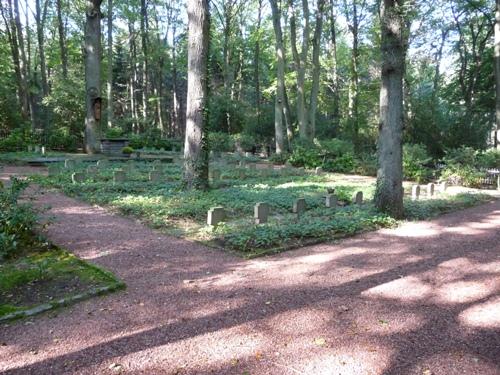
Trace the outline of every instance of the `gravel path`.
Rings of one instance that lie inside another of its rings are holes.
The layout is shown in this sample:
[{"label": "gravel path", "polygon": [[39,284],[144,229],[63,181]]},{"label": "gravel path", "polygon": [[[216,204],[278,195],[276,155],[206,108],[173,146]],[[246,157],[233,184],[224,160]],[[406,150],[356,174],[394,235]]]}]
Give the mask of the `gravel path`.
[{"label": "gravel path", "polygon": [[112,271],[127,283],[129,289],[109,296],[93,299],[62,310],[0,327],[0,374],[276,374],[395,374],[444,375],[459,374],[500,375],[500,201],[445,216],[430,222],[408,223],[396,229],[377,231],[335,243],[312,246],[270,257],[247,261],[196,244],[163,235],[132,220],[55,193],[37,195],[38,204],[51,206],[50,213],[57,219],[47,232],[52,241],[86,259]]}]

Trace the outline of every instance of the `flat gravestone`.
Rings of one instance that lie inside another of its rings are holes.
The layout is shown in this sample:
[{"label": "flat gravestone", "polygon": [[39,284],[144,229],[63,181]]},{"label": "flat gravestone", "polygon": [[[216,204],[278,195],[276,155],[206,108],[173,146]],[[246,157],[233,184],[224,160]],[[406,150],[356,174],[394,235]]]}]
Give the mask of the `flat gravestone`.
[{"label": "flat gravestone", "polygon": [[426,188],[427,188],[427,196],[430,198],[434,196],[435,186],[433,183],[429,183]]},{"label": "flat gravestone", "polygon": [[48,175],[51,176],[55,176],[59,174],[60,172],[60,168],[54,165],[50,165],[48,168]]},{"label": "flat gravestone", "polygon": [[317,167],[315,170],[315,174],[317,175],[321,175],[323,172],[323,168],[321,167]]},{"label": "flat gravestone", "polygon": [[421,190],[419,185],[413,185],[412,188],[411,197],[414,202],[420,198],[420,190]]},{"label": "flat gravestone", "polygon": [[300,198],[296,200],[295,200],[293,204],[293,213],[295,213],[300,217],[306,210],[306,201],[304,198]]},{"label": "flat gravestone", "polygon": [[223,207],[213,207],[208,211],[207,220],[207,224],[211,226],[216,226],[221,222],[222,222],[226,219],[226,215],[225,211]]},{"label": "flat gravestone", "polygon": [[254,209],[254,213],[255,223],[258,224],[263,224],[268,222],[268,217],[270,212],[270,208],[269,204],[261,202],[260,202],[255,205]]},{"label": "flat gravestone", "polygon": [[93,176],[96,175],[98,172],[98,167],[95,165],[90,165],[92,166],[88,166],[86,170],[88,172],[86,173]]},{"label": "flat gravestone", "polygon": [[153,182],[154,183],[160,182],[162,178],[162,175],[160,171],[154,171],[156,170],[149,172],[149,181]]},{"label": "flat gravestone", "polygon": [[71,169],[75,167],[75,161],[72,159],[66,159],[64,163],[64,167],[67,169]]},{"label": "flat gravestone", "polygon": [[362,205],[363,203],[363,192],[359,191],[354,195],[354,197],[353,202],[358,205]]},{"label": "flat gravestone", "polygon": [[109,161],[106,159],[101,159],[103,160],[98,160],[96,165],[97,165],[98,168],[107,168],[109,165]]},{"label": "flat gravestone", "polygon": [[118,170],[120,171],[115,171],[113,175],[113,182],[116,183],[121,183],[125,182],[126,178],[126,173],[122,170]]},{"label": "flat gravestone", "polygon": [[72,174],[72,181],[74,184],[79,183],[81,183],[85,181],[85,174],[80,172],[76,172]]},{"label": "flat gravestone", "polygon": [[325,206],[328,208],[336,208],[338,199],[335,195],[331,194],[327,194],[325,198]]}]

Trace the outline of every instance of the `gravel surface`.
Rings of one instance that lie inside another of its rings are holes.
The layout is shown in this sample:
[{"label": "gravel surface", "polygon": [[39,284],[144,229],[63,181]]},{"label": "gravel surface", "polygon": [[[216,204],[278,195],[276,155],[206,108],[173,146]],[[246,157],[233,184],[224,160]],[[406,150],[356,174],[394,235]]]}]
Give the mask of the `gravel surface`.
[{"label": "gravel surface", "polygon": [[[407,223],[398,228],[369,233],[339,242],[308,247],[274,256],[248,261],[186,241],[166,236],[137,222],[58,194],[37,192],[38,205],[49,205],[56,220],[47,233],[51,240],[81,257],[112,271],[127,283],[128,289],[34,318],[0,326],[0,374],[340,374],[499,375],[500,368],[500,201],[444,216],[429,222]],[[9,166],[4,173],[18,171]]]}]

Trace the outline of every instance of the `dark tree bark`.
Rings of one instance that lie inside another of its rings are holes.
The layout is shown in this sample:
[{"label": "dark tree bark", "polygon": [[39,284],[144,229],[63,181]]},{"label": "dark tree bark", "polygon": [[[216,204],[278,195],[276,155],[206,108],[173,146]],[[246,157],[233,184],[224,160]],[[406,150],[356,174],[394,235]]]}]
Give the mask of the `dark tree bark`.
[{"label": "dark tree bark", "polygon": [[113,126],[114,116],[113,89],[113,0],[108,0],[107,19],[107,53],[108,57],[107,78],[107,125],[109,129]]},{"label": "dark tree bark", "polygon": [[41,0],[35,0],[35,17],[37,33],[38,49],[40,64],[40,73],[42,85],[42,92],[44,97],[49,95],[49,88],[47,76],[47,72],[45,52],[45,45],[44,29],[45,21],[47,13],[49,1],[45,0],[42,11]]},{"label": "dark tree bark", "polygon": [[320,56],[321,38],[323,27],[323,16],[325,1],[323,0],[318,0],[317,3],[316,22],[314,34],[312,42],[313,47],[312,56],[312,64],[313,68],[312,75],[312,84],[310,100],[309,117],[309,137],[314,139],[316,130],[316,116],[318,100],[318,96],[320,87]]},{"label": "dark tree bark", "polygon": [[494,37],[494,59],[495,69],[496,91],[496,111],[494,137],[494,147],[498,148],[499,146],[500,117],[500,0],[496,0],[495,24]]},{"label": "dark tree bark", "polygon": [[254,97],[257,116],[257,127],[260,128],[261,110],[261,104],[260,81],[260,37],[262,18],[262,12],[263,0],[258,0],[258,7],[257,26],[256,30],[257,38],[255,42],[254,55],[254,71],[255,99]]},{"label": "dark tree bark", "polygon": [[59,44],[61,60],[63,78],[67,78],[68,74],[68,62],[66,46],[65,33],[64,23],[62,13],[62,0],[56,0],[57,23],[58,29]]},{"label": "dark tree bark", "polygon": [[375,195],[375,204],[378,209],[396,218],[402,218],[404,213],[403,201],[402,140],[404,114],[403,109],[403,80],[405,69],[405,62],[408,40],[409,26],[405,19],[404,0],[382,0],[380,8],[381,30],[381,51],[382,59],[380,99],[380,116],[378,146],[378,157],[379,167],[377,175],[377,183]]},{"label": "dark tree bark", "polygon": [[276,153],[280,154],[285,150],[283,126],[283,113],[285,97],[285,51],[283,45],[283,40],[281,24],[281,12],[277,0],[270,0],[271,7],[272,11],[273,25],[276,41],[275,47],[277,62],[277,84],[275,100],[275,133]]},{"label": "dark tree bark", "polygon": [[336,14],[335,15],[336,0],[330,0],[330,52],[332,60],[331,79],[331,87],[333,107],[332,116],[332,131],[331,133],[332,137],[335,137],[340,125],[340,81],[338,71],[337,41]]},{"label": "dark tree bark", "polygon": [[186,130],[184,156],[185,160],[184,167],[184,181],[187,188],[204,189],[208,188],[208,149],[206,128],[208,85],[208,67],[210,18],[208,0],[188,0],[187,4],[188,22],[188,83],[186,117]]},{"label": "dark tree bark", "polygon": [[94,154],[99,152],[100,147],[99,130],[101,106],[101,25],[100,21],[102,16],[100,9],[102,0],[87,0],[84,49],[85,71],[86,105],[85,132],[85,149],[88,154]]}]

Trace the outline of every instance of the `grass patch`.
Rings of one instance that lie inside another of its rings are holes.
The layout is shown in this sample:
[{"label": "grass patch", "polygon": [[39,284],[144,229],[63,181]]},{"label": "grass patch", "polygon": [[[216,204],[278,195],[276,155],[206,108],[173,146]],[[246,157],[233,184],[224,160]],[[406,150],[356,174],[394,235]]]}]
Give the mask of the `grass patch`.
[{"label": "grass patch", "polygon": [[50,304],[54,307],[71,303],[72,297],[78,296],[78,299],[93,295],[94,291],[106,289],[110,291],[121,288],[125,285],[115,278],[112,274],[86,262],[67,252],[57,248],[52,247],[0,263],[0,319],[15,313],[29,310],[43,304]]},{"label": "grass patch", "polygon": [[[312,175],[293,169],[280,172],[276,170],[264,171],[245,169],[243,179],[236,165],[218,166],[222,173],[222,180],[213,183],[211,190],[205,192],[195,191],[183,191],[180,181],[181,168],[174,164],[160,165],[165,177],[163,183],[152,183],[148,181],[148,173],[154,167],[149,163],[134,162],[133,168],[127,171],[127,183],[113,184],[113,171],[129,168],[127,163],[112,163],[95,175],[88,175],[85,183],[75,184],[71,183],[71,172],[85,170],[85,165],[77,165],[75,170],[69,171],[61,167],[61,173],[50,177],[34,176],[35,181],[45,187],[54,187],[61,190],[66,194],[94,204],[106,205],[126,214],[140,218],[152,226],[169,234],[224,248],[248,256],[280,251],[305,244],[339,238],[374,229],[396,226],[398,222],[376,211],[371,202],[375,188],[373,179],[334,174]],[[405,202],[408,220],[425,219],[443,213],[472,206],[492,199],[486,195],[463,194],[455,196],[442,195],[437,199]],[[205,223],[208,209],[215,206],[223,206],[227,211],[227,221],[214,229],[207,227]],[[253,219],[253,207],[258,202],[267,202],[271,208],[271,215],[268,224],[256,226]],[[334,210],[324,207],[325,190],[334,188],[341,205]],[[293,202],[299,198],[305,198],[309,210],[299,219],[292,211]],[[361,206],[352,205],[352,197],[358,190],[363,192],[366,203]]]}]

